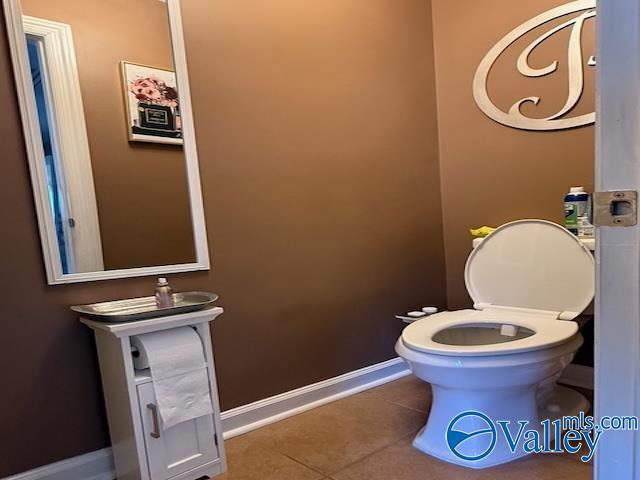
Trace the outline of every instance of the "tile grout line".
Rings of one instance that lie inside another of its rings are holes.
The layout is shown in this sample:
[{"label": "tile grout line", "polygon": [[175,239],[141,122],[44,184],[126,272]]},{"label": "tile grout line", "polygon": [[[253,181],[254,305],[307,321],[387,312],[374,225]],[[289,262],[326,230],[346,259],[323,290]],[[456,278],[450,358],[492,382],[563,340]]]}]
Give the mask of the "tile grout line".
[{"label": "tile grout line", "polygon": [[[282,451],[274,445],[264,445],[264,448],[267,450],[282,456],[305,468],[306,469],[310,470],[315,473],[322,475],[320,478],[320,480],[327,478],[327,474],[321,471],[316,468],[306,464],[303,462],[297,459]],[[251,431],[249,433],[244,435],[250,435]]]},{"label": "tile grout line", "polygon": [[379,397],[377,398],[373,397],[377,400],[385,402],[408,410],[426,415],[428,415],[430,411],[431,402],[430,404],[429,402],[429,408],[426,410],[421,410],[401,404],[395,401]]},{"label": "tile grout line", "polygon": [[406,437],[416,435],[419,429],[406,434],[402,435],[397,439],[384,446],[369,453],[365,455],[357,460],[346,465],[340,469],[336,471],[329,474],[329,478],[334,478],[330,475],[336,475],[353,466],[363,461],[372,456],[377,454],[386,449],[403,441]]},{"label": "tile grout line", "polygon": [[[321,475],[326,475],[320,480],[334,480],[330,475],[335,475],[368,458],[380,452],[385,449],[403,441],[406,437],[416,435],[417,433],[422,427],[419,429],[413,430],[406,434],[402,435],[397,439],[379,448],[348,464],[336,471],[328,473],[322,471],[299,460],[276,448],[273,448],[273,450],[300,465]],[[428,410],[427,412],[402,405],[393,401],[372,395],[372,400],[380,401],[414,412],[426,415],[428,415]],[[362,392],[353,396],[356,397],[363,393]]]},{"label": "tile grout line", "polygon": [[326,478],[329,478],[326,473],[321,471],[316,468],[306,464],[299,460],[283,452],[278,451],[274,450],[275,451],[281,455],[310,470],[324,476],[320,478],[323,480]]},{"label": "tile grout line", "polygon": [[[433,396],[430,392],[430,401],[428,404],[429,408],[425,411],[426,410],[421,410],[401,404],[396,401],[387,399],[380,396],[376,396],[372,389],[368,392],[372,397],[378,400],[381,400],[390,404],[404,408],[412,411],[417,412],[428,415],[430,411],[432,402],[433,400]],[[393,381],[389,384],[383,385],[375,388],[378,389],[378,388],[382,389],[394,383]],[[425,381],[425,385],[431,385],[427,384]],[[365,393],[364,391],[360,393]]]},{"label": "tile grout line", "polygon": [[381,447],[348,464],[336,471],[329,473],[324,472],[297,459],[275,448],[271,450],[281,455],[310,470],[321,475],[325,475],[325,477],[321,477],[321,480],[329,479],[334,480],[331,476],[337,474],[354,465],[380,452],[385,449],[403,441],[406,437],[415,435],[420,430],[418,429],[402,435],[400,437]]},{"label": "tile grout line", "polygon": [[430,409],[426,411],[425,410],[421,410],[404,405],[401,404],[393,401],[387,401],[390,403],[401,407],[412,411],[427,415],[429,414]]}]

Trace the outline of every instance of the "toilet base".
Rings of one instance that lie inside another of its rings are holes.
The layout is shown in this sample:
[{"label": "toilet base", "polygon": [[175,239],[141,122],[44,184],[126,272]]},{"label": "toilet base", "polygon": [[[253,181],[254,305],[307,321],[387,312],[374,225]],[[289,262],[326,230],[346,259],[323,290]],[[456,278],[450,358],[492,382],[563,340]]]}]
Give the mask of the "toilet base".
[{"label": "toilet base", "polygon": [[[540,421],[546,420],[553,421],[561,418],[565,416],[578,416],[581,411],[587,414],[591,406],[590,402],[580,393],[567,387],[560,386],[556,386],[553,390],[552,394],[539,404],[538,413]],[[556,433],[554,424],[552,422],[551,432],[551,445],[555,446]]]},{"label": "toilet base", "polygon": [[590,408],[590,403],[581,393],[566,387],[557,385],[554,389],[552,395],[545,399],[538,407],[538,414],[541,421],[547,419],[552,421],[565,416],[570,416],[577,415],[581,412],[588,412]]},{"label": "toilet base", "polygon": [[[427,424],[414,439],[413,446],[423,452],[444,461],[469,468],[480,469],[510,462],[531,454],[519,448],[512,453],[501,427],[494,422],[502,420],[509,421],[509,430],[514,438],[519,428],[518,421],[524,420],[529,422],[526,429],[541,428],[540,421],[544,419],[554,420],[565,415],[576,415],[581,411],[587,411],[590,403],[579,393],[564,387],[557,386],[542,405],[538,405],[536,398],[536,386],[492,390],[488,391],[449,389],[433,385],[434,401]],[[460,418],[450,428],[450,423],[464,412],[480,412],[492,421],[494,428],[479,415],[469,414]],[[473,433],[487,431],[467,438],[456,445],[457,432]],[[449,448],[449,442],[453,445],[457,455]]]}]

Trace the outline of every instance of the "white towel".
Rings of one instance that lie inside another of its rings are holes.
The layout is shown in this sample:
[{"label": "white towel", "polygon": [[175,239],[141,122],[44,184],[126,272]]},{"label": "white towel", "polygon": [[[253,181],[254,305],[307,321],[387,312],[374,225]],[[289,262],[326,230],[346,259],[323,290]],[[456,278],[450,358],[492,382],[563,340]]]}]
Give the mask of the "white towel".
[{"label": "white towel", "polygon": [[198,333],[190,327],[180,327],[172,329],[144,334],[132,337],[131,343],[139,352],[145,364],[149,365],[159,413],[162,420],[162,429],[167,429],[179,423],[213,413],[208,374],[202,343]]}]

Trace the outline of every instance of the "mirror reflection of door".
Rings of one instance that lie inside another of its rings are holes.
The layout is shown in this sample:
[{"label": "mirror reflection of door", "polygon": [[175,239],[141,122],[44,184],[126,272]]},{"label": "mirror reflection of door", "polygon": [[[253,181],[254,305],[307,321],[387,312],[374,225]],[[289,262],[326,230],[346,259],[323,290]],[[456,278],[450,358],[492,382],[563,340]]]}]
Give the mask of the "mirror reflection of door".
[{"label": "mirror reflection of door", "polygon": [[92,174],[90,155],[77,71],[74,61],[74,48],[70,26],[33,17],[24,16],[23,21],[40,130],[48,189],[48,201],[54,225],[62,272],[66,274],[78,272],[97,271],[104,269],[100,231]]},{"label": "mirror reflection of door", "polygon": [[181,127],[181,108],[174,64],[171,33],[167,3],[159,0],[87,0],[80,9],[76,0],[21,0],[24,29],[42,146],[39,161],[45,164],[47,198],[36,199],[47,206],[47,234],[49,246],[54,242],[61,273],[66,274],[190,264],[197,261],[186,163]]}]

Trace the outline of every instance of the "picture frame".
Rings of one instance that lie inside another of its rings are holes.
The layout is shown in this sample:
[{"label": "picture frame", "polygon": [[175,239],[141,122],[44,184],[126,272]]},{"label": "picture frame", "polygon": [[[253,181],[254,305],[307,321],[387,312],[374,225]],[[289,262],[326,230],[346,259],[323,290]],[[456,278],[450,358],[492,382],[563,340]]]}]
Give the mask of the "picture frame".
[{"label": "picture frame", "polygon": [[179,98],[175,71],[126,61],[121,61],[121,70],[128,138],[130,142],[145,142],[166,144],[183,145],[182,123]]}]

